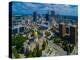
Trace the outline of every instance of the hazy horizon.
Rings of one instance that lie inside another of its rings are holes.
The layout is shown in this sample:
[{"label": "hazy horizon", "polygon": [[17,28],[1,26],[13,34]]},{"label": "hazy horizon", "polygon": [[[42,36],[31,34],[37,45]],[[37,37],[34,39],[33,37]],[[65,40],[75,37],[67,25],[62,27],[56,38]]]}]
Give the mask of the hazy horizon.
[{"label": "hazy horizon", "polygon": [[[13,1],[12,0],[12,5],[10,5],[10,11],[12,11],[12,15],[25,14],[31,14],[35,11],[39,13],[40,14],[44,14],[48,12],[49,11],[55,11],[56,16],[57,15],[61,15],[74,16],[78,16],[78,6],[76,5],[71,5],[61,4],[57,4],[43,3],[39,3],[27,2]],[[11,8],[12,8],[12,9],[11,10]]]}]

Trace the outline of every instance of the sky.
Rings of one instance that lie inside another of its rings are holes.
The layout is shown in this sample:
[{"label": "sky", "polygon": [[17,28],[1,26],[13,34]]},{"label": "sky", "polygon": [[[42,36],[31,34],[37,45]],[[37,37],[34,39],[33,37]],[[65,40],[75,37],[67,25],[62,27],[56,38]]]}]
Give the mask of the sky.
[{"label": "sky", "polygon": [[78,14],[78,6],[76,5],[72,5],[58,4],[52,4],[48,3],[50,4],[46,3],[40,3],[26,2],[12,1],[12,6],[9,7],[12,7],[12,12],[13,16],[15,13],[16,15],[19,14],[32,14],[33,11],[36,11],[41,14],[42,12],[42,14],[48,12],[46,11],[51,10],[55,11],[55,14],[60,15],[74,16],[77,16]]}]

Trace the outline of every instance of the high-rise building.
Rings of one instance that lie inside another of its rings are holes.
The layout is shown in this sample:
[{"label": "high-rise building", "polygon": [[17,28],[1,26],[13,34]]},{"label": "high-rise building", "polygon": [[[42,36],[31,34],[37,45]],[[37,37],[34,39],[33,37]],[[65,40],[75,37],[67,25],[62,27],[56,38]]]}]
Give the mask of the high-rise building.
[{"label": "high-rise building", "polygon": [[51,11],[51,16],[55,16],[55,11]]},{"label": "high-rise building", "polygon": [[38,13],[34,11],[33,14],[33,22],[36,22],[37,14]]},{"label": "high-rise building", "polygon": [[49,14],[46,14],[45,19],[46,17],[46,21],[49,21]]},{"label": "high-rise building", "polygon": [[65,23],[60,23],[59,26],[59,33],[61,38],[63,38],[65,36],[66,32],[66,28]]},{"label": "high-rise building", "polygon": [[77,30],[76,25],[72,25],[71,27],[70,25],[70,31],[71,43],[75,44],[77,42],[76,39],[76,34]]},{"label": "high-rise building", "polygon": [[48,10],[48,12],[45,17],[46,19],[46,21],[50,21],[51,13],[52,12]]}]

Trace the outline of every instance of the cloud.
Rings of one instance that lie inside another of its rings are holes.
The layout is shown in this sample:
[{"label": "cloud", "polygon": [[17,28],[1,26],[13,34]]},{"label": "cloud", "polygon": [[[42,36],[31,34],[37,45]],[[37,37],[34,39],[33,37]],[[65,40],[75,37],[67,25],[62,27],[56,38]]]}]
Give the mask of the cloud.
[{"label": "cloud", "polygon": [[49,4],[37,3],[23,2],[13,2],[12,8],[14,9],[12,9],[13,13],[20,13],[21,14],[26,13],[26,14],[30,12],[30,13],[34,11],[39,11],[37,12],[42,13],[48,10],[54,10],[56,14],[65,15],[69,15],[76,16],[77,14],[77,6],[73,5],[69,5],[57,4]]},{"label": "cloud", "polygon": [[45,10],[45,11],[49,10],[53,10],[53,8],[51,8],[47,6],[47,7],[42,8],[41,10]]},{"label": "cloud", "polygon": [[71,5],[54,5],[54,9],[56,13],[56,14],[69,15],[75,15],[73,16],[77,15],[77,7],[71,7]]}]

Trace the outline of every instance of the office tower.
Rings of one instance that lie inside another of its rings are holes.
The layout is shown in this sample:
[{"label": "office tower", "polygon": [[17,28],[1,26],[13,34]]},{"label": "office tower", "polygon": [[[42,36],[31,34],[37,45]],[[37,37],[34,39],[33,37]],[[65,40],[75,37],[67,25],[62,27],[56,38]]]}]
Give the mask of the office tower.
[{"label": "office tower", "polygon": [[33,22],[36,22],[37,12],[34,11],[33,14]]},{"label": "office tower", "polygon": [[49,14],[46,14],[45,19],[46,17],[46,21],[49,21]]},{"label": "office tower", "polygon": [[51,16],[55,16],[55,11],[51,11]]},{"label": "office tower", "polygon": [[66,33],[69,34],[70,32],[70,28],[68,27],[66,27]]},{"label": "office tower", "polygon": [[46,21],[50,21],[51,11],[48,10],[48,14],[47,12],[45,16],[46,20]]},{"label": "office tower", "polygon": [[66,27],[66,33],[69,34],[70,34],[70,26],[72,25],[69,19]]},{"label": "office tower", "polygon": [[66,28],[65,23],[60,23],[59,26],[59,31],[60,37],[64,38],[63,37],[65,36],[66,32]]},{"label": "office tower", "polygon": [[76,25],[72,25],[71,27],[70,25],[70,31],[71,43],[75,44],[77,42],[76,39],[76,34],[77,30]]}]

